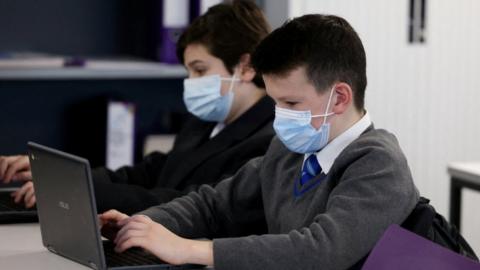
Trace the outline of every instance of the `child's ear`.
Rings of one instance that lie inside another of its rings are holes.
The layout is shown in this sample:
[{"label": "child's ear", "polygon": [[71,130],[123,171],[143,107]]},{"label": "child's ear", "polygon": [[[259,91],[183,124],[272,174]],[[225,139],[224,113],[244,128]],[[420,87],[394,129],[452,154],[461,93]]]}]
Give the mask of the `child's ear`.
[{"label": "child's ear", "polygon": [[250,54],[246,53],[241,56],[239,64],[240,73],[238,75],[241,81],[244,81],[249,82],[253,80],[256,74],[256,72],[255,71],[251,65],[251,58]]},{"label": "child's ear", "polygon": [[336,113],[336,114],[340,114],[347,110],[349,106],[353,103],[353,91],[350,86],[346,83],[337,83],[335,86],[332,103],[333,103],[332,111]]}]

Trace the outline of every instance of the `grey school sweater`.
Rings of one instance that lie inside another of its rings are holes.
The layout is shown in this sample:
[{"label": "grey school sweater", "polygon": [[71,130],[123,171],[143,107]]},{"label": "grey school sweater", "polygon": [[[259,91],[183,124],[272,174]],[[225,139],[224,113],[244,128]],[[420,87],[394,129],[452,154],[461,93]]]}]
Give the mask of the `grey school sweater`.
[{"label": "grey school sweater", "polygon": [[323,176],[322,182],[299,197],[294,196],[294,187],[300,174],[304,155],[292,153],[275,137],[265,156],[251,160],[238,171],[236,175],[221,182],[214,188],[207,186],[169,203],[151,208],[142,212],[180,236],[191,238],[213,238],[215,270],[232,269],[347,269],[368,253],[389,225],[402,223],[413,209],[419,198],[418,192],[413,182],[408,165],[395,137],[386,131],[375,129],[371,126],[339,154],[327,176]]}]

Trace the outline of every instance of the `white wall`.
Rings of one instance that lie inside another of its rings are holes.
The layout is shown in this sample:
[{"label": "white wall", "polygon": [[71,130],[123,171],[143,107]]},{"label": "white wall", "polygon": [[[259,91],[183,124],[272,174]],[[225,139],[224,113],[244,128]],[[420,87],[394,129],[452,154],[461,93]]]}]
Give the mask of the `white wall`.
[{"label": "white wall", "polygon": [[[427,18],[427,45],[412,45],[407,43],[408,23],[408,0],[397,1],[375,0],[288,0],[288,16],[293,17],[309,13],[327,13],[339,15],[347,19],[357,31],[362,39],[366,48],[369,83],[367,89],[366,104],[376,127],[386,128],[396,134],[408,159],[417,185],[422,194],[430,199],[438,211],[448,218],[449,194],[449,179],[446,170],[447,163],[454,161],[480,160],[480,122],[477,118],[480,114],[480,0],[440,0],[428,1]],[[480,216],[476,207],[480,202],[480,192],[464,192],[462,228],[462,232],[476,251],[480,254]]]}]

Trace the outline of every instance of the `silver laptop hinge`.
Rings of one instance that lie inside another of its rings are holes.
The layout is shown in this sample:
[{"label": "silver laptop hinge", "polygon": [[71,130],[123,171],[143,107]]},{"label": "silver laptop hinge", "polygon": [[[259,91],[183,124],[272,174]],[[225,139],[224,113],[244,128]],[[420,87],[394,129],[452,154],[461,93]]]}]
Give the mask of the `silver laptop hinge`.
[{"label": "silver laptop hinge", "polygon": [[47,245],[47,249],[51,252],[57,254],[56,250],[51,246]]},{"label": "silver laptop hinge", "polygon": [[93,262],[89,262],[90,267],[94,269],[98,270],[98,266],[94,263]]}]

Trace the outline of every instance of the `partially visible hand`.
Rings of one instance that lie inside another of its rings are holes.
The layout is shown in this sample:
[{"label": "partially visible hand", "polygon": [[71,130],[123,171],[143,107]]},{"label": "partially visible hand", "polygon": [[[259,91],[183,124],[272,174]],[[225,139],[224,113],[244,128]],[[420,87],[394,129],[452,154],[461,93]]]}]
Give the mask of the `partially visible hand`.
[{"label": "partially visible hand", "polygon": [[28,156],[24,155],[18,155],[16,156],[0,156],[0,180],[4,182],[4,183],[8,183],[12,181],[28,181],[32,180],[31,170],[29,161]]},{"label": "partially visible hand", "polygon": [[21,203],[21,202],[23,198],[23,204],[24,202],[26,208],[30,208],[34,206],[36,202],[36,199],[34,191],[34,186],[32,181],[28,181],[18,190],[14,191],[11,195],[14,199],[15,203]]},{"label": "partially visible hand", "polygon": [[113,241],[115,238],[120,227],[118,224],[119,221],[129,218],[129,216],[120,212],[116,210],[110,210],[98,215],[100,228],[101,228],[101,234],[108,239]]},{"label": "partially visible hand", "polygon": [[179,237],[160,224],[153,221],[148,217],[143,215],[136,215],[126,219],[121,220],[118,224],[122,227],[118,233],[114,241],[116,245],[115,250],[118,252],[122,252],[127,249],[133,247],[140,247],[150,252],[161,259],[169,263],[179,265],[177,264],[194,263],[208,265],[213,263],[213,254],[211,242],[190,240]]}]

